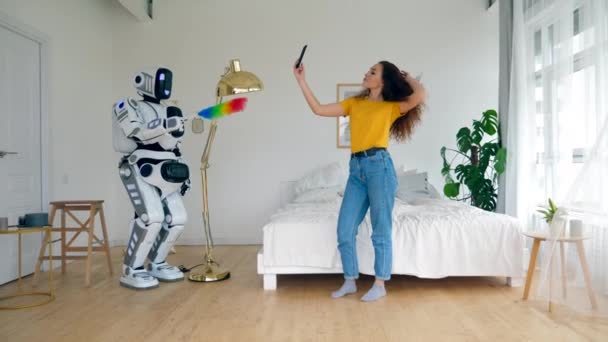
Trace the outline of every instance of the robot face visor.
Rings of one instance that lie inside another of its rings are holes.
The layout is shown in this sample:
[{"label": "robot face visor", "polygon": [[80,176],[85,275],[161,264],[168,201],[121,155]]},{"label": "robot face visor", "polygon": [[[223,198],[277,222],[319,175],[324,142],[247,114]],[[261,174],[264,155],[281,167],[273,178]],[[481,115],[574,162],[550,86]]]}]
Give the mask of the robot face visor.
[{"label": "robot face visor", "polygon": [[161,174],[163,179],[169,182],[174,183],[182,183],[188,179],[189,179],[189,170],[187,165],[179,162],[170,161],[162,164],[161,169]]},{"label": "robot face visor", "polygon": [[172,86],[172,72],[168,69],[163,68],[159,68],[156,73],[155,78],[155,97],[158,99],[166,99],[170,98],[171,94]]}]

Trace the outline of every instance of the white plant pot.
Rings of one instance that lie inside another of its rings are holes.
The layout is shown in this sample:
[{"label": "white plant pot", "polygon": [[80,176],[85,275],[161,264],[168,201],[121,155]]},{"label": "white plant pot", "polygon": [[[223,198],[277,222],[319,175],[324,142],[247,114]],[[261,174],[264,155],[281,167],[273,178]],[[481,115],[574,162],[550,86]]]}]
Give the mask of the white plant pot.
[{"label": "white plant pot", "polygon": [[556,217],[555,216],[553,220],[549,225],[549,234],[550,238],[559,238],[564,236],[565,234],[565,224],[564,220]]}]

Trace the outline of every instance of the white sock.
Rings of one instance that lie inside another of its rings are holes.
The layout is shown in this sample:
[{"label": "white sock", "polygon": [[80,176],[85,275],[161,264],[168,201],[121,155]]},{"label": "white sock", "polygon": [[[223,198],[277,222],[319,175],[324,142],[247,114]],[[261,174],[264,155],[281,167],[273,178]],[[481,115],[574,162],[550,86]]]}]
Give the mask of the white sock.
[{"label": "white sock", "polygon": [[355,293],[357,291],[356,284],[354,279],[345,279],[344,283],[341,288],[336,291],[332,292],[331,297],[334,298],[339,298],[349,294]]},{"label": "white sock", "polygon": [[367,302],[374,301],[382,297],[386,296],[386,290],[384,286],[382,285],[374,284],[370,289],[361,299],[363,301]]}]

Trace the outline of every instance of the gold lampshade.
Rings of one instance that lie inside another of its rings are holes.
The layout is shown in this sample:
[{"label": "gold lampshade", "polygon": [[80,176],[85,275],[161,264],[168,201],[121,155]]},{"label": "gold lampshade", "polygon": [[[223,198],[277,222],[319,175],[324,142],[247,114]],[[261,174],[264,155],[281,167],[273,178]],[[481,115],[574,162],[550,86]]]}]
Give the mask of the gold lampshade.
[{"label": "gold lampshade", "polygon": [[246,93],[260,91],[263,89],[263,85],[260,79],[255,75],[253,73],[241,70],[239,60],[235,59],[230,61],[230,65],[226,72],[219,81],[217,87],[217,96],[220,97]]},{"label": "gold lampshade", "polygon": [[[214,245],[211,232],[208,191],[207,170],[210,167],[209,162],[210,155],[218,125],[217,120],[213,119],[211,123],[209,132],[201,160],[202,195],[203,197],[202,205],[203,227],[206,240],[206,244],[204,260],[204,270],[199,273],[191,273],[187,279],[197,282],[214,282],[224,280],[230,278],[230,272],[222,267],[215,260],[213,256],[213,249]],[[217,86],[216,93],[216,104],[221,103],[223,97],[227,96],[259,91],[263,90],[263,85],[259,78],[252,73],[241,70],[239,59],[230,60],[230,64],[220,79]]]}]

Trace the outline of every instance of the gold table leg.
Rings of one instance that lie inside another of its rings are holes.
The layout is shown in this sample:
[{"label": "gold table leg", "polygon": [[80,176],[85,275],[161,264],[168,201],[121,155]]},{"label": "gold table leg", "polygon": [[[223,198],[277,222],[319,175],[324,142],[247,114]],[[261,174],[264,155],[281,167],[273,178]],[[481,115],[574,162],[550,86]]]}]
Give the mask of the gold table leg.
[{"label": "gold table leg", "polygon": [[7,296],[0,297],[0,301],[21,297],[32,296],[46,296],[45,300],[32,304],[27,305],[5,306],[0,306],[0,310],[13,310],[29,308],[40,306],[49,303],[55,299],[54,293],[53,282],[52,251],[52,238],[50,232],[50,227],[36,229],[34,228],[26,228],[32,232],[49,232],[45,235],[48,240],[41,242],[44,244],[48,244],[50,256],[49,261],[49,292],[21,292],[22,276],[22,238],[21,236],[23,232],[19,231],[14,232],[18,235],[18,277],[17,281],[18,285],[18,289],[16,294]]}]

